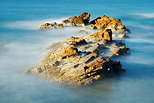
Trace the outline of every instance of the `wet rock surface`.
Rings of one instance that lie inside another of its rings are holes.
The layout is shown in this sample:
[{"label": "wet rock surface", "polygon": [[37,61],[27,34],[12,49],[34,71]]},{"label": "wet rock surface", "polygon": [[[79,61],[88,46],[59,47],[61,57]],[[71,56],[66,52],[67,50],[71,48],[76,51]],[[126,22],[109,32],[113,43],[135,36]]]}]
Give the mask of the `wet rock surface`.
[{"label": "wet rock surface", "polygon": [[48,23],[42,24],[42,25],[37,28],[39,29],[57,29],[65,27],[62,25],[64,24],[58,24],[55,22],[53,23]]},{"label": "wet rock surface", "polygon": [[110,18],[109,17],[104,15],[105,16],[101,16],[91,21],[90,20],[90,25],[87,26],[88,29],[110,29],[113,31],[111,32],[120,33],[126,33],[130,32],[129,29],[126,28],[122,23],[120,19]]},{"label": "wet rock surface", "polygon": [[[43,29],[57,29],[67,27],[81,26],[85,26],[87,30],[88,29],[96,29],[100,30],[111,29],[114,34],[114,36],[121,38],[126,37],[129,32],[130,34],[130,30],[123,25],[120,19],[116,19],[111,17],[105,16],[106,15],[98,17],[93,20],[90,21],[90,18],[91,14],[84,12],[86,13],[83,13],[78,16],[71,17],[65,20],[61,21],[61,23],[55,23],[57,22],[51,23],[46,23],[38,27],[38,29],[42,30]],[[77,33],[87,33],[86,31],[82,30]]]},{"label": "wet rock surface", "polygon": [[39,30],[48,29],[57,29],[65,27],[80,26],[84,26],[88,25],[88,24],[90,20],[90,14],[88,13],[82,13],[81,15],[68,18],[68,19],[61,21],[61,23],[57,23],[55,22],[51,23],[47,23],[43,24],[38,27]]},{"label": "wet rock surface", "polygon": [[112,33],[111,29],[104,29],[106,30],[101,30],[93,34],[89,34],[91,35],[85,37],[86,40],[91,41],[96,41],[105,40],[111,42],[112,42]]},{"label": "wet rock surface", "polygon": [[[24,71],[27,73],[34,73],[39,75],[44,78],[61,83],[67,84],[68,85],[79,86],[92,84],[97,80],[114,75],[114,74],[119,73],[125,71],[122,67],[120,61],[115,61],[111,60],[113,56],[114,57],[115,57],[128,54],[129,48],[126,47],[125,43],[121,42],[120,40],[114,39],[113,35],[113,31],[120,35],[122,39],[125,35],[120,33],[126,31],[126,27],[125,26],[121,26],[122,24],[120,20],[117,20],[113,18],[109,18],[106,16],[102,16],[92,21],[88,28],[92,25],[97,27],[97,29],[101,29],[99,31],[92,34],[80,37],[71,37],[63,41],[58,42],[51,44],[47,49],[51,50],[46,57],[42,59],[42,64],[39,66],[33,67],[26,70]],[[84,13],[79,16],[74,18],[78,18],[82,19],[82,23],[87,24],[89,21],[90,14],[86,13]],[[74,17],[68,19],[69,23],[75,22],[70,20]],[[76,22],[76,24],[81,24],[78,22]],[[82,31],[80,32],[84,32],[86,31]],[[56,22],[55,25],[57,25]]]},{"label": "wet rock surface", "polygon": [[68,18],[68,19],[62,21],[62,24],[65,26],[86,26],[89,22],[90,18],[90,14],[88,13],[82,13],[81,15]]},{"label": "wet rock surface", "polygon": [[87,34],[89,33],[85,30],[80,30],[76,33],[81,34]]}]

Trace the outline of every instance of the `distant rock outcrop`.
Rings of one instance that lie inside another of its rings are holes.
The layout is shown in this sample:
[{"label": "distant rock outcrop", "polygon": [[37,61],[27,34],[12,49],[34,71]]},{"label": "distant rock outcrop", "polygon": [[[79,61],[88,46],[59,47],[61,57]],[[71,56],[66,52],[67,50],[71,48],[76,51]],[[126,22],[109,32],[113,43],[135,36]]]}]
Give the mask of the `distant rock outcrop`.
[{"label": "distant rock outcrop", "polygon": [[89,33],[85,30],[81,30],[76,33],[80,34],[87,34]]},{"label": "distant rock outcrop", "polygon": [[58,24],[55,22],[53,23],[48,23],[42,24],[42,25],[37,28],[39,29],[54,29],[63,28],[63,24]]},{"label": "distant rock outcrop", "polygon": [[55,22],[53,23],[46,23],[39,26],[38,29],[42,30],[43,29],[56,29],[63,28],[65,26],[70,26],[68,27],[75,26],[85,26],[89,23],[90,19],[90,14],[88,13],[82,13],[81,15],[68,18],[68,19],[61,21],[61,23],[60,24]]},{"label": "distant rock outcrop", "polygon": [[90,18],[90,14],[88,13],[82,13],[81,15],[68,18],[68,19],[62,21],[62,24],[65,26],[86,26],[89,22]]},{"label": "distant rock outcrop", "polygon": [[[82,13],[81,15],[68,18],[68,19],[61,21],[61,23],[60,24],[55,22],[53,23],[46,23],[38,27],[38,29],[42,30],[43,29],[57,29],[67,27],[82,26],[86,26],[86,29],[96,29],[100,30],[111,29],[111,30],[113,33],[113,35],[111,36],[121,38],[127,37],[127,34],[131,31],[123,25],[120,19],[111,18],[107,16],[102,16],[98,17],[91,21],[90,20],[90,14],[88,13]],[[82,30],[78,33],[83,33],[87,34],[87,32]]]}]

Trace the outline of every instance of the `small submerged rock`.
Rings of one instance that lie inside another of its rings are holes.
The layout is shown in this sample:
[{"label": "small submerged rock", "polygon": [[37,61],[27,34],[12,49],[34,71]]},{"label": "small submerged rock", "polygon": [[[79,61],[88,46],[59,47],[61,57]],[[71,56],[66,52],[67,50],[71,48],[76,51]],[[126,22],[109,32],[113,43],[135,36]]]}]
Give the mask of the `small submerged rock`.
[{"label": "small submerged rock", "polygon": [[84,26],[88,25],[88,24],[90,20],[90,14],[88,13],[82,13],[81,15],[68,18],[68,19],[61,21],[61,23],[57,23],[55,22],[51,23],[47,23],[43,24],[38,27],[39,30],[48,29],[57,29],[66,27],[79,26]]},{"label": "small submerged rock", "polygon": [[41,29],[39,30],[44,29],[54,29],[63,28],[64,27],[63,24],[58,24],[55,22],[53,23],[46,23],[38,27],[38,29]]},{"label": "small submerged rock", "polygon": [[91,21],[90,20],[90,25],[87,26],[87,29],[110,29],[113,31],[111,32],[120,33],[126,33],[130,32],[129,29],[128,29],[123,25],[122,24],[121,20],[120,19],[110,18],[109,17],[104,15],[105,16],[101,16]]},{"label": "small submerged rock", "polygon": [[85,30],[81,30],[76,33],[80,34],[87,34],[89,33]]}]

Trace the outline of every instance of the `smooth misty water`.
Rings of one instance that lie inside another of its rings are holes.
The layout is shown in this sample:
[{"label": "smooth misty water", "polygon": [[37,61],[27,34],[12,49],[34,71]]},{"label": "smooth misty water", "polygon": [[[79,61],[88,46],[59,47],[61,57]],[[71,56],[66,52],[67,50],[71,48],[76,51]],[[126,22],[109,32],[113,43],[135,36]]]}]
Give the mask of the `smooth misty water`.
[{"label": "smooth misty water", "polygon": [[[154,59],[153,55],[154,51],[154,0],[139,0],[141,1],[133,0],[87,0],[41,0],[0,0],[0,45],[0,103],[138,103],[154,103]],[[92,14],[92,18],[102,15],[107,15],[111,17],[120,18],[124,24],[132,31],[129,38],[125,41],[128,47],[131,48],[131,55],[126,56],[117,58],[122,61],[123,67],[128,71],[118,76],[99,81],[96,85],[80,88],[72,88],[58,84],[55,84],[41,79],[35,76],[29,75],[25,75],[21,72],[25,69],[40,64],[39,60],[44,56],[46,52],[45,49],[50,43],[65,39],[71,36],[76,36],[75,32],[82,28],[67,28],[62,30],[46,31],[37,31],[37,26],[48,21],[59,21],[65,18],[79,14],[83,12],[88,12]]]}]

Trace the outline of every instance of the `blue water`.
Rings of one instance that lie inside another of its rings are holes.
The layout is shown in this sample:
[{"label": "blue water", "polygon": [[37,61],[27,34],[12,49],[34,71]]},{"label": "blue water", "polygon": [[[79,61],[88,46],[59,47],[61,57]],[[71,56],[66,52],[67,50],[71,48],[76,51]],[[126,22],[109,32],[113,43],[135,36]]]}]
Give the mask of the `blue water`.
[{"label": "blue water", "polygon": [[[154,0],[108,0],[55,0],[0,0],[0,69],[0,103],[138,103],[154,103],[154,59],[153,55],[154,51]],[[43,80],[33,75],[26,75],[21,72],[25,69],[40,64],[40,59],[43,58],[46,53],[46,47],[53,42],[63,40],[71,36],[80,36],[74,33],[79,30],[84,28],[67,28],[62,30],[46,31],[37,31],[37,27],[41,24],[46,22],[59,21],[63,20],[65,18],[76,15],[80,14],[83,12],[88,12],[92,14],[91,19],[101,15],[107,15],[111,17],[120,18],[124,24],[133,32],[129,36],[129,38],[125,40],[126,44],[131,50],[131,55],[127,56],[116,58],[120,60],[123,65],[123,68],[127,69],[127,71],[119,76],[115,76],[112,78],[105,79],[100,81],[95,85],[89,86],[90,87],[76,88],[68,87]]]}]

